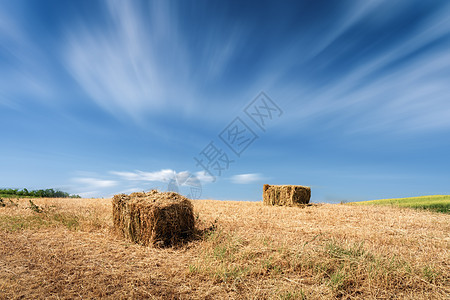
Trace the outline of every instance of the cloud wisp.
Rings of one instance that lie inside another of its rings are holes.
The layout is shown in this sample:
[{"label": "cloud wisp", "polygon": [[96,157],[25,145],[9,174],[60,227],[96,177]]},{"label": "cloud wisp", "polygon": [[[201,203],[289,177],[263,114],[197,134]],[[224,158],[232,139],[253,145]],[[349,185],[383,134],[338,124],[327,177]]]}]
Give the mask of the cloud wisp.
[{"label": "cloud wisp", "polygon": [[167,191],[170,185],[174,185],[179,187],[186,186],[195,186],[200,187],[203,185],[214,182],[214,178],[202,172],[191,173],[187,171],[178,172],[171,169],[163,169],[158,171],[149,172],[137,170],[135,171],[110,171],[108,175],[108,179],[102,179],[106,176],[96,176],[92,175],[84,177],[76,177],[71,180],[72,182],[70,189],[75,193],[85,197],[90,197],[108,194],[110,196],[119,193],[126,193],[153,189],[157,189],[161,191]]},{"label": "cloud wisp", "polygon": [[[355,64],[352,58],[349,62],[350,67],[345,67],[338,77],[331,77],[318,89],[303,93],[296,87],[288,88],[290,96],[297,95],[304,101],[293,104],[297,115],[291,117],[301,122],[313,122],[318,119],[327,117],[334,124],[329,127],[337,126],[349,133],[368,133],[372,132],[411,133],[446,129],[450,128],[449,118],[442,117],[450,112],[450,103],[447,96],[450,92],[449,87],[444,78],[450,79],[450,58],[448,54],[448,47],[442,46],[441,41],[447,40],[450,33],[450,22],[447,16],[450,11],[450,5],[445,5],[441,10],[432,12],[412,30],[405,30],[396,41],[388,41],[386,36],[377,43],[373,41],[366,45],[367,51],[360,63]],[[371,29],[376,26],[384,25],[385,20],[381,13],[390,6],[384,1],[382,5],[370,6],[373,14],[370,22],[360,18],[355,18],[352,23],[347,24],[335,34],[326,47],[321,50],[340,49],[343,37],[352,33],[357,26],[365,26]],[[348,59],[344,52],[340,55],[312,58],[312,63],[316,61],[325,71],[335,65],[341,60]],[[391,19],[400,19],[405,11],[402,6],[394,5],[390,11]],[[364,36],[356,36],[350,43],[357,45]],[[292,122],[292,119],[285,118],[284,122]],[[347,47],[351,49],[352,44]]]},{"label": "cloud wisp", "polygon": [[97,197],[105,192],[105,190],[112,190],[110,189],[119,186],[119,182],[114,180],[108,180],[91,177],[77,177],[72,179],[73,183],[71,189],[77,192],[74,192],[85,198]]},{"label": "cloud wisp", "polygon": [[121,180],[136,181],[160,182],[167,182],[176,176],[176,171],[169,169],[161,169],[163,170],[152,172],[147,172],[136,170],[138,171],[130,172],[111,171],[110,174],[118,176]]},{"label": "cloud wisp", "polygon": [[[141,9],[136,2],[122,1],[108,1],[104,11],[111,25],[99,24],[93,24],[92,26],[80,25],[77,30],[71,30],[67,35],[67,47],[63,49],[66,68],[86,94],[102,108],[117,116],[125,115],[139,121],[148,112],[159,112],[171,106],[183,110],[189,106],[188,96],[190,88],[187,82],[189,65],[180,35],[176,28],[176,17],[168,2],[164,1],[155,1],[147,11],[151,16],[144,18]],[[184,101],[175,103],[181,97]],[[170,88],[174,84],[178,88]],[[172,62],[169,66],[166,61]]]},{"label": "cloud wisp", "polygon": [[249,184],[261,181],[266,179],[260,174],[258,173],[249,173],[247,174],[241,174],[235,175],[231,177],[231,182],[237,184]]},{"label": "cloud wisp", "polygon": [[185,182],[189,177],[196,178],[203,183],[209,183],[214,181],[214,178],[204,172],[200,171],[193,174],[188,171],[184,171],[178,172],[174,170],[170,169],[163,169],[159,171],[147,172],[138,170],[131,172],[111,171],[110,174],[117,176],[122,180],[131,181],[156,182],[162,182],[166,183],[170,181],[175,179],[181,182]]},{"label": "cloud wisp", "polygon": [[91,188],[106,188],[115,186],[119,183],[117,181],[111,180],[105,180],[94,178],[75,178],[74,181],[80,184],[87,186]]}]

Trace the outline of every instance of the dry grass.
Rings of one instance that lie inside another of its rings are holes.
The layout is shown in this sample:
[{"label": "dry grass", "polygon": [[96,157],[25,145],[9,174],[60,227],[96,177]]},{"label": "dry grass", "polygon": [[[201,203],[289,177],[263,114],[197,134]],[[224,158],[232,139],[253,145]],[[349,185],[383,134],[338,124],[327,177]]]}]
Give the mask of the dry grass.
[{"label": "dry grass", "polygon": [[303,208],[289,207],[265,207],[260,203],[207,201],[193,201],[200,228],[206,228],[203,237],[176,248],[159,249],[135,245],[113,234],[111,199],[36,199],[32,201],[44,210],[42,214],[32,211],[27,200],[20,200],[18,206],[10,205],[0,208],[0,299],[27,299],[121,298],[190,299],[262,299],[319,299],[340,298],[379,299],[392,298],[415,299],[448,299],[450,295],[449,273],[450,215],[390,207],[335,205],[316,205]]}]

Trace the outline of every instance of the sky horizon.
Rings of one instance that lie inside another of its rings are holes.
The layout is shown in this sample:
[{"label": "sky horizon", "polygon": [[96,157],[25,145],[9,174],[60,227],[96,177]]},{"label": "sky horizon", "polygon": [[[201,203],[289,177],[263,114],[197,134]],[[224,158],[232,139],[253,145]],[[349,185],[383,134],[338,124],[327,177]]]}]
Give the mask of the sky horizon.
[{"label": "sky horizon", "polygon": [[36,189],[53,188],[87,197],[109,197],[115,194],[154,189],[165,190],[175,189],[194,198],[249,201],[261,201],[263,184],[290,184],[311,186],[312,201],[333,203],[429,195],[450,195],[450,2],[446,1],[235,1],[10,1],[0,0],[0,128],[3,141],[0,151],[0,188]]}]

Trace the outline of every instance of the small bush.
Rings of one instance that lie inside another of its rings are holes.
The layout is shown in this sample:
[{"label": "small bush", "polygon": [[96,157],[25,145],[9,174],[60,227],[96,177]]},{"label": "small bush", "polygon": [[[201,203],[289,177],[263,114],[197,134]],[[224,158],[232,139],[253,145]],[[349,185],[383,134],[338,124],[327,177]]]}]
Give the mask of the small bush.
[{"label": "small bush", "polygon": [[43,212],[42,208],[38,206],[31,200],[29,200],[30,205],[30,209],[37,213],[41,213]]}]

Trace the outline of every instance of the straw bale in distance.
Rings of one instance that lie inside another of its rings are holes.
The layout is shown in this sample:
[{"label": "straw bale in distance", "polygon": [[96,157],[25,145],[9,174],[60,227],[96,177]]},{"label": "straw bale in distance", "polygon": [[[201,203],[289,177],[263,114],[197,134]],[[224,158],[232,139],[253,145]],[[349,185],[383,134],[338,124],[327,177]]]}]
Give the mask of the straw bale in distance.
[{"label": "straw bale in distance", "polygon": [[266,205],[294,206],[298,205],[307,204],[309,203],[311,195],[311,191],[310,187],[308,187],[297,185],[273,185],[265,184],[263,187],[263,204]]},{"label": "straw bale in distance", "polygon": [[170,246],[178,243],[184,239],[188,238],[194,231],[195,221],[192,202],[187,198],[174,192],[160,192],[153,190],[149,192],[135,193],[128,195],[123,194],[115,195],[113,199],[113,219],[115,229],[119,232],[126,238],[138,244],[146,245]]}]

